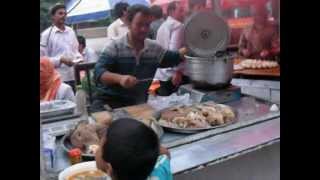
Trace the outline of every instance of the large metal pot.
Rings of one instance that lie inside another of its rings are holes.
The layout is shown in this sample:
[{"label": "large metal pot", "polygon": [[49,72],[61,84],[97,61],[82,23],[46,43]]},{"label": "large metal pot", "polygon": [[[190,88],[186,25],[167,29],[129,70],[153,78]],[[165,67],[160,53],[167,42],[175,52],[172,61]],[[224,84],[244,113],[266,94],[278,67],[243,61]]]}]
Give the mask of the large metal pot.
[{"label": "large metal pot", "polygon": [[224,88],[230,85],[232,79],[233,71],[233,64],[232,57],[226,54],[221,56],[216,56],[208,58],[200,57],[185,56],[186,60],[186,69],[187,73],[193,84],[195,88],[208,89],[217,89]]}]

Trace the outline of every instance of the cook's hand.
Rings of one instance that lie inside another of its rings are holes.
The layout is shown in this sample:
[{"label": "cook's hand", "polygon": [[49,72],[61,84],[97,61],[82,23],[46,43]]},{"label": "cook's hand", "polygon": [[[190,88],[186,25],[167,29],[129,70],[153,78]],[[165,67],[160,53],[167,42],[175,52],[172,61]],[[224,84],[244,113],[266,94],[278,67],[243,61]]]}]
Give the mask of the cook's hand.
[{"label": "cook's hand", "polygon": [[267,50],[262,50],[260,54],[261,58],[265,58],[269,55],[269,51]]},{"label": "cook's hand", "polygon": [[181,72],[176,72],[173,76],[172,78],[172,82],[174,86],[177,86],[181,84],[182,80],[182,76],[183,76]]},{"label": "cook's hand", "polygon": [[120,81],[120,85],[125,88],[130,88],[136,85],[138,81],[136,78],[136,77],[129,75],[122,75]]},{"label": "cook's hand", "polygon": [[69,66],[73,66],[74,65],[73,61],[69,58],[61,57],[60,61],[61,63],[66,65]]},{"label": "cook's hand", "polygon": [[184,48],[179,49],[179,52],[181,56],[183,56],[187,54],[188,53],[188,49],[186,47],[182,47]]}]

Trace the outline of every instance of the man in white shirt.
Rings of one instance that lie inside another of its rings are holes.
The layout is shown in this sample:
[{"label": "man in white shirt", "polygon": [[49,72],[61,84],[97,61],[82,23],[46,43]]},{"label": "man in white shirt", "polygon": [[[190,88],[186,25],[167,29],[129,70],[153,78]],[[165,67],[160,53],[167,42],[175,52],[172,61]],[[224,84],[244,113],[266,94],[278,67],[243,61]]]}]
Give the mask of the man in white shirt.
[{"label": "man in white shirt", "polygon": [[157,41],[163,48],[171,50],[176,50],[180,49],[183,45],[183,25],[182,23],[184,19],[184,9],[181,3],[179,2],[173,1],[175,2],[171,2],[168,6],[167,12],[168,16],[166,20],[162,24],[159,28],[157,33],[157,37],[156,39]]},{"label": "man in white shirt", "polygon": [[129,6],[129,4],[128,3],[120,2],[116,4],[114,9],[115,17],[117,18],[112,24],[111,23],[107,29],[107,38],[109,39],[113,39],[118,38],[124,35],[129,31],[128,27],[127,14],[127,10]]},{"label": "man in white shirt", "polygon": [[80,36],[77,36],[78,41],[79,45],[79,51],[82,56],[83,56],[85,62],[96,62],[98,58],[98,56],[94,50],[86,46],[86,41],[85,37],[78,35]]},{"label": "man in white shirt", "polygon": [[78,50],[78,43],[76,35],[72,28],[65,26],[65,22],[66,12],[65,6],[61,4],[57,4],[52,8],[50,12],[52,20],[52,26],[46,29],[41,35],[41,39],[40,44],[43,48],[43,54],[48,57],[54,65],[58,72],[60,73],[62,81],[71,86],[75,91],[74,72],[73,66],[77,60],[82,59],[82,57]]},{"label": "man in white shirt", "polygon": [[[172,50],[174,51],[178,50],[183,47],[184,43],[184,35],[183,37],[184,30],[182,22],[183,22],[185,14],[184,8],[180,2],[176,1],[169,3],[167,11],[168,16],[166,20],[162,24],[158,30],[157,35],[156,41],[164,48],[168,50]],[[161,87],[168,86],[164,89],[168,89],[163,93],[158,94],[168,95],[175,91],[178,85],[181,83],[183,74],[183,66],[181,63],[178,67],[174,68],[157,69],[157,71],[154,78],[154,82],[159,81]]]}]

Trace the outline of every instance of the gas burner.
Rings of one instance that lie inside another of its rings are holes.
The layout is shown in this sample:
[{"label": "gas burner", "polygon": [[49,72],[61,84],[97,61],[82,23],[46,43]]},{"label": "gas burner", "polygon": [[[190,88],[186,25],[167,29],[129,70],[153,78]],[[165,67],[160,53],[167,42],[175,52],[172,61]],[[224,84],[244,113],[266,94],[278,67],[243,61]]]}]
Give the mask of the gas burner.
[{"label": "gas burner", "polygon": [[208,89],[208,86],[206,86],[206,89],[200,89],[193,86],[195,85],[189,84],[188,84],[180,86],[179,91],[178,89],[178,94],[182,94],[189,93],[191,98],[194,102],[200,102],[213,101],[217,103],[226,103],[240,100],[241,96],[241,88],[233,85],[229,83],[228,84],[224,84],[224,86],[220,86],[219,88],[210,86],[212,87],[209,88],[217,88],[215,89]]}]

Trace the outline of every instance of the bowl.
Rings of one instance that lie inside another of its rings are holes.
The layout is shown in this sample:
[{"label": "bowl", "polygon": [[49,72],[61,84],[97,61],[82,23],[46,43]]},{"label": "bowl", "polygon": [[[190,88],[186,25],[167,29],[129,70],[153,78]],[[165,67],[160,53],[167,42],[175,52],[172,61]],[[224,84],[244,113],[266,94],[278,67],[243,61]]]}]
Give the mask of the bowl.
[{"label": "bowl", "polygon": [[[58,180],[66,180],[66,178],[77,173],[84,171],[93,170],[97,170],[96,163],[95,161],[88,161],[90,162],[85,162],[76,164],[69,167],[63,170],[59,175]],[[108,175],[106,180],[111,180],[111,177],[109,176]]]}]

